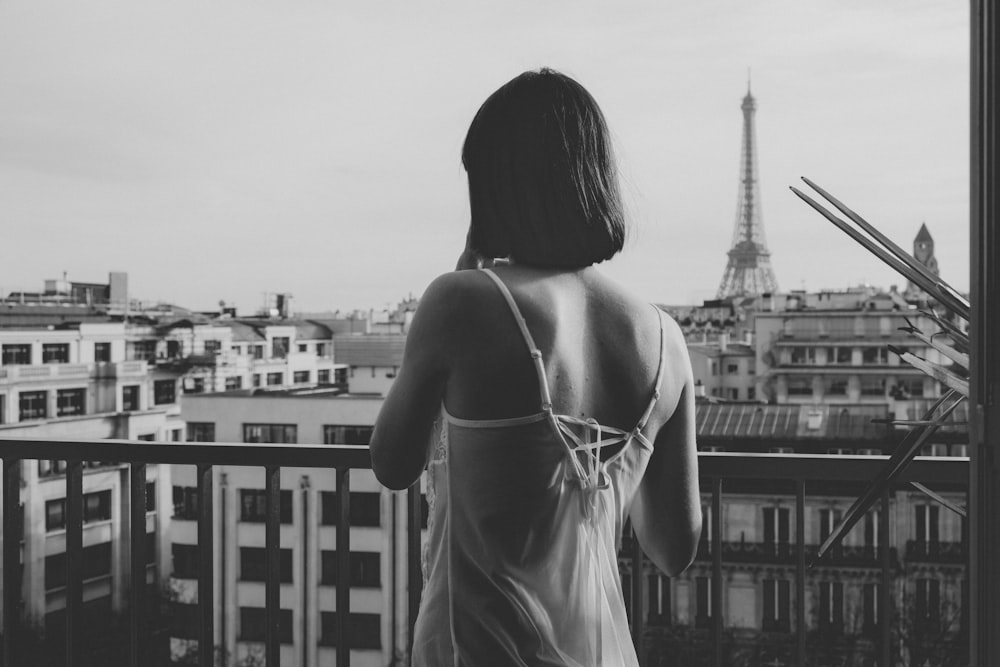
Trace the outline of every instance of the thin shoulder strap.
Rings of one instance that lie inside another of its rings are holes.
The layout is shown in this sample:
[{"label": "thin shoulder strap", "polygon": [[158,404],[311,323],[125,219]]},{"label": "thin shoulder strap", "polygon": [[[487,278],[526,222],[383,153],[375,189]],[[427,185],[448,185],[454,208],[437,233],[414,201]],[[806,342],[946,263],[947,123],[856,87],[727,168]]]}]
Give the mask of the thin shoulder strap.
[{"label": "thin shoulder strap", "polygon": [[664,369],[665,348],[666,342],[664,328],[664,312],[654,305],[652,306],[658,315],[660,327],[660,354],[653,392],[651,399],[645,411],[636,426],[636,431],[642,431],[644,428],[660,396],[660,391],[662,384]]},{"label": "thin shoulder strap", "polygon": [[535,367],[539,385],[539,390],[542,401],[542,411],[551,411],[552,405],[550,394],[548,388],[541,352],[535,344],[526,322],[509,289],[493,271],[487,268],[479,269],[490,277],[500,291],[507,303],[511,312],[519,327]]}]

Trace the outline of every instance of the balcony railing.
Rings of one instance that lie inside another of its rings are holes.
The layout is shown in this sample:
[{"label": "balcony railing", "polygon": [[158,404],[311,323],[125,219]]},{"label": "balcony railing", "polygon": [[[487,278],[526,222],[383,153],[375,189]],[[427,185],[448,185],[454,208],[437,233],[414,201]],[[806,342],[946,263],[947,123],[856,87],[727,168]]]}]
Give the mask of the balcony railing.
[{"label": "balcony railing", "polygon": [[[349,619],[350,601],[350,471],[371,468],[367,446],[284,444],[168,443],[104,440],[73,441],[30,439],[0,439],[0,456],[3,460],[3,666],[16,665],[21,618],[18,595],[10,592],[21,590],[20,545],[21,525],[21,460],[66,460],[66,594],[65,665],[81,664],[79,648],[83,645],[82,476],[86,460],[127,461],[129,488],[122,511],[131,536],[146,535],[146,466],[150,464],[196,465],[198,473],[198,665],[215,665],[214,576],[213,503],[200,500],[213,497],[213,466],[259,466],[265,470],[265,655],[268,665],[278,665],[281,631],[279,617],[280,558],[279,553],[279,475],[281,466],[335,469],[338,492],[336,614],[336,665],[350,665]],[[796,664],[806,664],[805,586],[815,545],[805,545],[805,501],[808,490],[829,490],[831,482],[853,482],[873,478],[887,457],[712,453],[702,453],[698,456],[704,491],[711,503],[707,531],[712,537],[700,554],[710,559],[711,609],[723,610],[723,563],[727,561],[775,563],[795,572],[787,646]],[[795,499],[795,525],[788,545],[745,544],[722,541],[721,506],[728,484],[734,493],[742,493],[740,481],[770,480],[776,496],[785,493]],[[822,560],[817,566],[861,565],[880,569],[876,644],[881,664],[890,665],[892,652],[890,578],[896,567],[895,549],[883,548],[889,538],[889,494],[881,500],[877,547],[846,547]],[[413,627],[421,593],[420,550],[421,500],[417,484],[408,491],[406,569],[410,584],[405,589],[409,628]],[[918,481],[930,485],[950,485],[964,489],[968,476],[968,460],[956,458],[918,458],[898,482]],[[692,638],[708,651],[710,664],[723,665],[725,640],[742,630],[723,627],[723,613],[706,616],[707,630],[695,622]],[[641,648],[650,615],[645,613],[643,576],[632,576],[628,593],[634,642]],[[129,613],[130,665],[146,665],[147,613]],[[128,539],[129,572],[146,572],[145,539]],[[625,539],[622,555],[632,573],[644,572],[644,557],[635,539]],[[131,586],[128,608],[132,610],[147,610],[146,586]],[[654,626],[669,624],[669,612],[658,622]],[[906,556],[919,556],[909,544]]]}]

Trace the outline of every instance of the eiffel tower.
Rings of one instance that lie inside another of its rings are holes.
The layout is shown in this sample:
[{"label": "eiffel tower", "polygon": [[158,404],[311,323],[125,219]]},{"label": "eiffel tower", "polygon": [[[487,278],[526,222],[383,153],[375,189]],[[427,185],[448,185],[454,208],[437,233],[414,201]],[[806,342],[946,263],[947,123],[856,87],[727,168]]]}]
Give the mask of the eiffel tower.
[{"label": "eiffel tower", "polygon": [[738,207],[732,245],[728,253],[728,262],[717,295],[719,299],[776,292],[778,287],[770,262],[770,254],[767,248],[761,214],[754,119],[756,102],[750,91],[750,84],[748,78],[748,89],[741,106],[743,114],[743,131],[741,153],[741,173],[738,198]]}]

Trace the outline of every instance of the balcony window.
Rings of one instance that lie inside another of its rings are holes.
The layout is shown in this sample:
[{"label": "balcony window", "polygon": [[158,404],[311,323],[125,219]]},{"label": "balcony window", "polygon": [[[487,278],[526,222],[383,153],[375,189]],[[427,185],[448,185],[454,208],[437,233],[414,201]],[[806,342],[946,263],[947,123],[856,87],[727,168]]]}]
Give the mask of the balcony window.
[{"label": "balcony window", "polygon": [[238,390],[242,388],[242,377],[240,376],[225,377],[225,390],[228,391]]},{"label": "balcony window", "polygon": [[171,544],[172,558],[172,576],[185,579],[198,579],[200,572],[200,564],[201,560],[198,546],[178,543]]},{"label": "balcony window", "polygon": [[[240,580],[247,581],[262,582],[266,581],[266,556],[265,549],[261,547],[240,547]],[[292,568],[293,553],[292,549],[279,549],[279,583],[293,583]]]},{"label": "balcony window", "polygon": [[323,425],[324,444],[341,444],[364,445],[370,441],[373,427],[360,425]]},{"label": "balcony window", "polygon": [[934,504],[916,504],[914,508],[915,539],[919,548],[923,548],[926,554],[931,549],[936,549],[939,542],[939,507]]},{"label": "balcony window", "polygon": [[[240,522],[264,523],[266,519],[266,491],[259,489],[239,489],[240,503]],[[279,521],[283,524],[292,524],[292,490],[280,490],[279,509]]]},{"label": "balcony window", "polygon": [[83,518],[84,522],[102,521],[111,519],[111,491],[109,490],[83,494]]},{"label": "balcony window", "polygon": [[879,624],[878,620],[879,608],[879,585],[874,583],[864,583],[862,590],[862,596],[863,618],[862,631],[866,634],[873,634],[877,632]]},{"label": "balcony window", "polygon": [[[82,548],[82,579],[86,580],[111,575],[111,542],[104,542]],[[50,590],[66,586],[66,553],[63,552],[45,557],[45,589]]]},{"label": "balcony window", "polygon": [[888,350],[883,347],[864,347],[862,350],[862,361],[863,365],[884,365],[888,364]]},{"label": "balcony window", "polygon": [[[244,641],[264,642],[266,634],[266,620],[265,609],[261,607],[240,607],[240,613],[239,640]],[[291,609],[278,609],[278,626],[277,639],[281,644],[292,644],[292,625],[293,617]]]},{"label": "balcony window", "polygon": [[[350,496],[349,519],[350,525],[356,527],[381,527],[381,497],[379,492],[352,492]],[[321,525],[334,526],[338,524],[340,511],[337,491],[320,491]]]},{"label": "balcony window", "polygon": [[279,372],[271,372],[266,374],[266,382],[268,386],[275,386],[283,384],[283,373]]},{"label": "balcony window", "polygon": [[763,593],[763,610],[762,629],[765,631],[790,632],[790,581],[783,579],[764,579],[762,583]]},{"label": "balcony window", "polygon": [[884,397],[886,392],[886,384],[884,379],[870,378],[862,378],[860,392],[862,396],[879,396]]},{"label": "balcony window", "polygon": [[33,391],[21,392],[19,395],[19,417],[20,421],[43,419],[47,418],[47,411],[48,391]]},{"label": "balcony window", "polygon": [[852,361],[852,348],[841,346],[836,347],[831,347],[827,349],[827,365],[850,365]]},{"label": "balcony window", "polygon": [[154,386],[154,404],[157,405],[171,404],[176,402],[176,381],[173,379],[167,379],[163,380],[155,380],[153,384]]},{"label": "balcony window", "polygon": [[111,342],[94,342],[94,361],[99,363],[104,362],[111,362]]},{"label": "balcony window", "polygon": [[196,487],[173,485],[173,515],[175,519],[192,520],[198,520],[198,488]]},{"label": "balcony window", "polygon": [[787,380],[787,392],[789,396],[811,396],[813,392],[812,379],[807,377],[789,377]]},{"label": "balcony window", "polygon": [[847,396],[848,382],[846,379],[838,378],[831,378],[827,381],[826,390],[826,394],[830,396]]},{"label": "balcony window", "polygon": [[310,373],[307,369],[306,371],[297,371],[293,372],[293,383],[298,384],[310,383]]},{"label": "balcony window", "polygon": [[297,426],[288,424],[243,424],[243,442],[248,443],[286,443],[293,444],[297,442]]},{"label": "balcony window", "polygon": [[290,347],[290,337],[276,337],[272,339],[272,358],[277,358],[281,359],[287,357]]},{"label": "balcony window", "polygon": [[[357,551],[352,550],[350,554],[350,573],[349,582],[351,587],[370,588],[377,588],[381,586],[381,566],[380,553]],[[338,578],[339,569],[337,551],[333,550],[322,550],[321,555],[321,578],[320,583],[323,585],[336,586]]]},{"label": "balcony window", "polygon": [[151,360],[155,359],[156,353],[156,340],[142,340],[138,341],[126,341],[126,360]]},{"label": "balcony window", "polygon": [[789,508],[765,507],[761,509],[763,514],[763,531],[765,551],[775,555],[784,555],[790,553],[789,537],[790,517],[790,512]]},{"label": "balcony window", "polygon": [[57,416],[66,416],[83,415],[86,411],[86,389],[63,389],[57,390]]},{"label": "balcony window", "polygon": [[328,369],[317,370],[317,384],[322,385],[330,385],[330,370]]},{"label": "balcony window", "polygon": [[215,422],[187,422],[187,440],[190,442],[215,442]]},{"label": "balcony window", "polygon": [[647,623],[652,626],[667,626],[671,625],[670,578],[659,574],[649,574],[647,578],[647,588],[648,610]]},{"label": "balcony window", "polygon": [[29,365],[32,363],[31,356],[31,350],[32,346],[29,344],[4,344],[2,347],[2,361],[3,365]]},{"label": "balcony window", "polygon": [[180,341],[176,340],[168,340],[166,343],[166,350],[165,354],[168,359],[176,359],[180,357],[182,349]]},{"label": "balcony window", "polygon": [[790,351],[790,363],[794,365],[812,365],[816,363],[815,356],[815,348],[807,347],[793,347]]},{"label": "balcony window", "polygon": [[835,634],[842,634],[844,629],[843,582],[820,581],[819,586],[819,605],[818,612],[820,629]]},{"label": "balcony window", "polygon": [[205,354],[217,354],[221,352],[222,346],[222,341],[218,340],[205,340],[204,343],[204,350]]},{"label": "balcony window", "polygon": [[140,410],[140,389],[139,385],[127,385],[122,387],[122,408],[124,412],[136,411]]},{"label": "balcony window", "polygon": [[261,387],[261,373],[253,373],[252,376],[252,383],[253,387]]},{"label": "balcony window", "polygon": [[42,345],[42,362],[47,364],[52,363],[69,363],[70,349],[69,343],[47,343]]},{"label": "balcony window", "polygon": [[[352,649],[381,649],[381,619],[378,613],[350,613],[345,634]],[[320,611],[320,633],[319,644],[323,646],[336,646],[336,634],[337,612]]]}]

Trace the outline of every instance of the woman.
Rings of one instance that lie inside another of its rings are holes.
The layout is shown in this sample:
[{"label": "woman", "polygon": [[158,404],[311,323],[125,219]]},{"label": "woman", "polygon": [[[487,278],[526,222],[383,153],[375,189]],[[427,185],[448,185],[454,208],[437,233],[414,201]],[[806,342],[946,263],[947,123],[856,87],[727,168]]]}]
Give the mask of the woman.
[{"label": "woman", "polygon": [[488,98],[472,122],[462,151],[470,192],[471,225],[457,271],[440,276],[426,289],[408,335],[403,364],[379,416],[371,441],[373,467],[378,479],[392,490],[415,484],[425,467],[430,510],[424,591],[414,636],[413,665],[637,666],[628,628],[616,558],[626,515],[630,517],[644,551],[663,572],[676,575],[692,561],[701,525],[694,431],[694,401],[690,366],[682,333],[668,317],[603,276],[594,265],[622,250],[625,227],[608,133],[600,108],[584,88],[563,74],[544,69],[519,75]]}]

